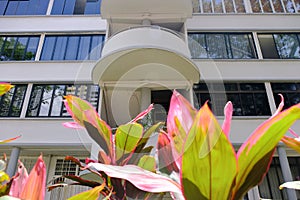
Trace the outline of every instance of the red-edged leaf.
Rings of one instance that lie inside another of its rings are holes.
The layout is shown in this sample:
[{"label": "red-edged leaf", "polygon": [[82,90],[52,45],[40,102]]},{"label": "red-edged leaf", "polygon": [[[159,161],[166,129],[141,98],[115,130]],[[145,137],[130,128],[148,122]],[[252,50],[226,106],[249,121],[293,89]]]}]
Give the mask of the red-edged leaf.
[{"label": "red-edged leaf", "polygon": [[230,101],[225,105],[224,110],[224,121],[222,127],[222,129],[226,136],[229,137],[230,130],[232,118],[233,110],[233,106],[231,102]]},{"label": "red-edged leaf", "polygon": [[[238,158],[239,173],[238,173],[236,181],[235,192],[241,195],[235,196],[236,199],[241,198],[242,193],[243,194],[254,186],[258,184],[263,178],[265,174],[268,169],[268,165],[264,164],[260,164],[265,168],[256,169],[252,174],[255,165],[260,165],[259,162],[265,162],[269,163],[272,158],[272,154],[271,153],[288,130],[295,121],[300,118],[300,103],[288,109],[273,116],[257,128],[240,148],[237,154]],[[251,178],[251,183],[249,180],[249,176],[253,174],[257,175],[255,180]],[[244,191],[238,191],[242,189]]]},{"label": "red-edged leaf", "polygon": [[130,123],[136,122],[141,119],[145,117],[153,108],[153,104],[150,104],[148,108],[142,112],[137,115],[134,119],[129,122]]},{"label": "red-edged leaf", "polygon": [[[106,124],[106,122],[101,119],[100,119],[99,115],[92,105],[86,101],[74,96],[70,95],[66,96],[65,97],[65,105],[67,109],[67,110],[78,125],[83,126],[86,128],[89,134],[101,147],[106,153],[112,157],[114,157],[113,144],[113,137],[111,132],[111,128]],[[69,126],[71,126],[70,123]]]},{"label": "red-edged leaf", "polygon": [[39,157],[36,163],[30,173],[27,181],[24,187],[20,196],[21,199],[27,199],[44,200],[46,185],[46,167],[41,155]]},{"label": "red-edged leaf", "polygon": [[[126,158],[130,158],[134,152],[141,138],[143,133],[143,129],[142,125],[135,123],[129,123],[131,124],[127,124],[119,126],[116,132],[115,137],[115,149],[116,161],[120,160],[121,158],[125,159]],[[123,156],[126,155],[126,157]]]},{"label": "red-edged leaf", "polygon": [[284,143],[289,147],[298,152],[299,154],[300,152],[300,140],[298,136],[298,138],[294,138],[286,136],[285,136],[280,140]]},{"label": "red-edged leaf", "polygon": [[22,162],[19,161],[18,171],[13,180],[9,194],[11,196],[16,197],[20,197],[20,195],[28,179],[28,175],[27,171]]},{"label": "red-edged leaf", "polygon": [[194,117],[196,116],[196,111],[186,99],[178,93],[179,92],[174,91],[170,102],[170,107],[167,119],[167,128],[169,137],[171,141],[171,143],[173,150],[173,155],[178,167],[180,167],[181,163],[181,159],[183,147],[183,145],[186,140],[186,136],[190,129],[192,125]]},{"label": "red-edged leaf", "polygon": [[181,178],[181,182],[183,189],[183,193],[186,199],[230,199],[232,187],[233,187],[237,171],[236,155],[233,147],[227,137],[223,132],[215,117],[213,115],[207,104],[205,104],[199,111],[194,119],[194,123],[188,135],[184,148],[185,150],[182,159]]},{"label": "red-edged leaf", "polygon": [[90,167],[95,168],[96,170],[105,172],[108,176],[116,178],[124,179],[130,182],[138,188],[145,191],[152,192],[172,192],[181,193],[180,185],[171,179],[161,175],[159,175],[143,169],[137,166],[133,165],[115,166],[111,165],[107,165],[99,163],[91,163],[87,166]]},{"label": "red-edged leaf", "polygon": [[21,135],[18,136],[13,138],[12,138],[4,140],[0,140],[0,144],[2,144],[10,142],[15,140],[21,137]]},{"label": "red-edged leaf", "polygon": [[170,141],[166,133],[161,132],[158,138],[157,147],[159,170],[164,173],[169,174],[173,173],[171,172],[173,171],[178,172],[179,170],[177,166],[172,153],[172,149]]}]

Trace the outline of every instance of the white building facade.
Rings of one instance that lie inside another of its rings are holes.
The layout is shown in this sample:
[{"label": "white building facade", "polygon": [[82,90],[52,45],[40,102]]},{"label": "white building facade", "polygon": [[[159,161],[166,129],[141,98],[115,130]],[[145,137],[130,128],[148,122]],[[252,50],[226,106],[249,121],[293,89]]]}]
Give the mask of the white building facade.
[{"label": "white building facade", "polygon": [[[129,120],[151,103],[156,103],[153,120],[164,120],[168,109],[170,96],[173,89],[177,90],[198,107],[208,100],[213,111],[221,122],[224,104],[229,100],[233,102],[234,114],[230,138],[237,148],[242,144],[254,129],[274,112],[279,102],[279,92],[285,97],[286,108],[300,102],[300,0],[167,0],[161,1],[117,0],[0,0],[0,81],[13,83],[15,87],[5,96],[0,97],[0,123],[2,139],[23,135],[19,139],[0,147],[0,153],[7,153],[10,157],[8,173],[14,174],[17,158],[21,159],[30,168],[42,151],[48,168],[48,182],[65,173],[78,174],[78,168],[72,164],[63,160],[65,155],[72,155],[82,159],[86,157],[97,158],[98,147],[83,130],[74,130],[63,127],[62,123],[71,120],[62,103],[63,96],[69,94],[77,95],[91,102],[111,127],[115,127]],[[279,145],[269,172],[262,184],[248,193],[245,199],[269,198],[274,199],[300,199],[300,194],[292,190],[279,191],[278,186],[285,181],[298,180],[300,176],[300,156],[283,145]],[[60,191],[61,193],[47,193],[47,199],[65,199],[68,192]],[[300,121],[292,127],[296,132],[300,133]]]}]

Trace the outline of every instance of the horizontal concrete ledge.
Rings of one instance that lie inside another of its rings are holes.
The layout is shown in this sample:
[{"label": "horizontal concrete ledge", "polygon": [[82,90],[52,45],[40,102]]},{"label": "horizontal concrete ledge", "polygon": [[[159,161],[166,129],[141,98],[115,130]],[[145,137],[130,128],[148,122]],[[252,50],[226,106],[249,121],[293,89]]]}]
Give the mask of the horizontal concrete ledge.
[{"label": "horizontal concrete ledge", "polygon": [[[66,82],[70,83],[91,82],[91,71],[97,61],[66,61],[62,62],[52,61],[47,62],[39,61],[28,62],[24,61],[25,62],[0,62],[0,69],[3,73],[0,74],[0,81],[15,82],[62,82],[62,83]],[[22,76],[19,76],[21,72]]]},{"label": "horizontal concrete ledge", "polygon": [[95,32],[105,32],[107,24],[105,19],[104,21],[99,15],[90,15],[92,16],[86,15],[82,16],[70,15],[67,16],[63,15],[57,16],[53,15],[45,16],[47,15],[41,16],[1,16],[0,18],[1,30],[0,28],[1,33],[32,33],[39,32],[37,33],[52,32],[79,32],[86,31]]},{"label": "horizontal concrete ledge", "polygon": [[299,81],[299,73],[297,73],[300,69],[300,60],[237,60],[201,60],[199,59],[194,61],[198,67],[200,72],[200,80],[213,80],[236,81],[288,81]]},{"label": "horizontal concrete ledge", "polygon": [[299,31],[300,25],[300,14],[198,14],[187,20],[187,27],[186,25],[188,31],[238,31],[236,32],[245,31],[277,31],[275,32],[282,31]]}]

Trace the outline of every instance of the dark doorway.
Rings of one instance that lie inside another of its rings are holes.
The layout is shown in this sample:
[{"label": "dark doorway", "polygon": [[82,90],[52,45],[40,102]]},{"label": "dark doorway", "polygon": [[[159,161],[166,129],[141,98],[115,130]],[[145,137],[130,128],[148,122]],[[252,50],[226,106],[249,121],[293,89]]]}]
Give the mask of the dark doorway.
[{"label": "dark doorway", "polygon": [[151,102],[154,103],[153,119],[155,123],[156,122],[162,121],[165,122],[167,118],[167,114],[169,110],[171,95],[172,97],[172,91],[170,90],[159,90],[155,91],[151,91]]}]

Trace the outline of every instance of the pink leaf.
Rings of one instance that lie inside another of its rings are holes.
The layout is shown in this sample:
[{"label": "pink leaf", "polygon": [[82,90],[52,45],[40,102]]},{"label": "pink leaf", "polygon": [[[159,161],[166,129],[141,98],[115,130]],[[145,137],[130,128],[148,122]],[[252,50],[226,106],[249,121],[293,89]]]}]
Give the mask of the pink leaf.
[{"label": "pink leaf", "polygon": [[105,172],[108,176],[116,178],[124,179],[130,182],[138,188],[145,191],[152,192],[173,192],[182,194],[181,193],[181,189],[180,185],[171,179],[161,175],[159,175],[143,169],[137,166],[133,165],[115,166],[111,165],[107,165],[99,163],[91,163],[87,165],[90,167],[95,168],[96,170]]},{"label": "pink leaf", "polygon": [[82,129],[83,127],[79,124],[76,122],[67,122],[63,123],[63,125],[64,126],[68,128],[78,129]]},{"label": "pink leaf", "polygon": [[134,119],[129,122],[130,123],[136,122],[137,121],[145,117],[153,108],[153,104],[150,104],[148,108],[142,112],[137,115]]},{"label": "pink leaf", "polygon": [[44,200],[46,185],[46,167],[41,155],[38,159],[35,165],[31,171],[30,173],[27,181],[20,196],[21,199],[27,199]]},{"label": "pink leaf", "polygon": [[232,102],[228,101],[224,108],[224,117],[225,115],[224,121],[222,127],[222,129],[224,133],[228,138],[229,136],[230,130],[232,117],[233,111],[233,107]]},{"label": "pink leaf", "polygon": [[281,99],[281,101],[276,111],[272,116],[273,117],[279,114],[282,110],[284,106],[284,98],[282,94],[279,94],[279,95]]},{"label": "pink leaf", "polygon": [[10,190],[9,195],[15,197],[20,197],[22,190],[26,183],[28,179],[28,175],[27,171],[22,162],[19,161],[19,164],[18,171],[13,180]]}]

